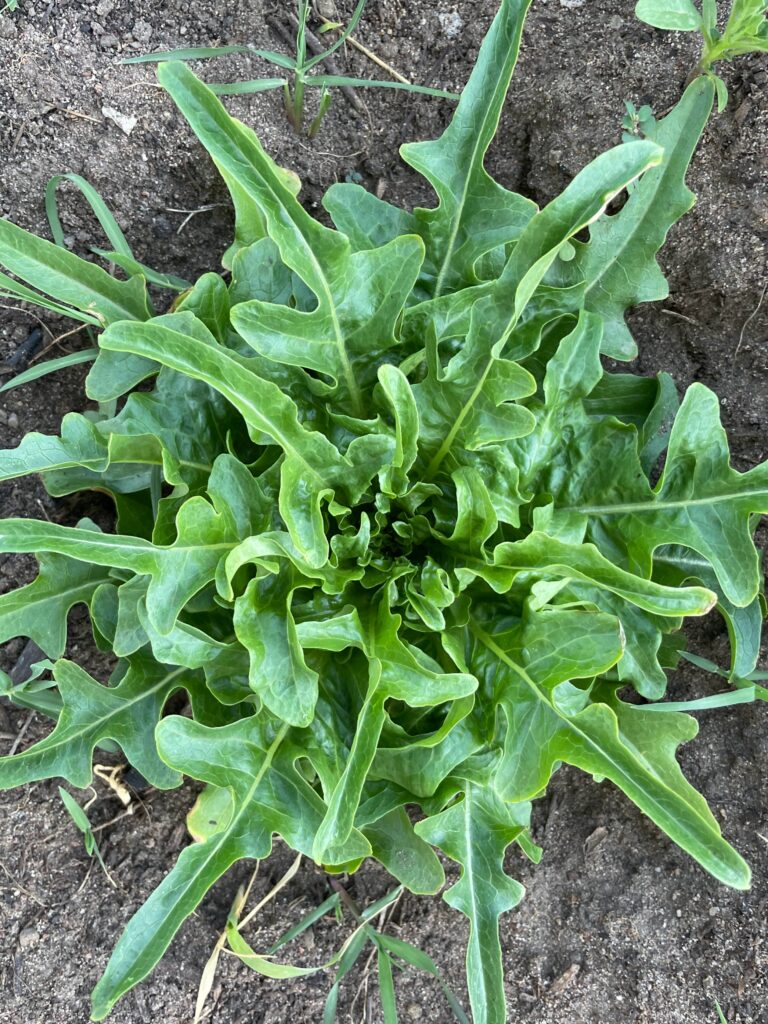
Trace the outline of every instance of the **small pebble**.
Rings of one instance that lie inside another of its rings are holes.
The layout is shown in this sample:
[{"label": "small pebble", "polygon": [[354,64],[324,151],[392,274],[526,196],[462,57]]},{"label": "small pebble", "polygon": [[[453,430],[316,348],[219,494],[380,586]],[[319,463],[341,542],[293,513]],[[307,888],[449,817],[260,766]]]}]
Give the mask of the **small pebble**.
[{"label": "small pebble", "polygon": [[153,28],[147,21],[141,20],[137,20],[132,27],[132,34],[135,40],[141,43],[148,43],[153,33]]},{"label": "small pebble", "polygon": [[103,18],[109,15],[114,9],[115,5],[114,0],[100,0],[96,7],[96,11],[99,16]]},{"label": "small pebble", "polygon": [[18,427],[19,423],[18,415],[14,412],[11,412],[7,418],[7,424],[10,429],[15,429]]},{"label": "small pebble", "polygon": [[457,12],[439,12],[438,19],[444,34],[450,39],[456,39],[459,35],[463,27],[463,20]]},{"label": "small pebble", "polygon": [[38,932],[33,928],[25,928],[20,932],[18,941],[21,948],[26,949],[35,945],[39,940]]}]

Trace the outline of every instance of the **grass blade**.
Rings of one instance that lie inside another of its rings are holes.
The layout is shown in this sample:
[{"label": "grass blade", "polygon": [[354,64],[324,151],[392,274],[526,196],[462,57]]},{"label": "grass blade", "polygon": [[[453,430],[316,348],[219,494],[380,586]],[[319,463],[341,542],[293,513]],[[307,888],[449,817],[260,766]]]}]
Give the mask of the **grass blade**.
[{"label": "grass blade", "polygon": [[421,949],[399,938],[380,933],[378,937],[379,943],[390,953],[411,966],[433,977],[438,983],[455,1017],[460,1024],[471,1024],[458,1000],[444,980],[435,962]]},{"label": "grass blade", "polygon": [[657,712],[685,712],[707,710],[732,706],[738,704],[753,702],[756,698],[756,688],[752,686],[738,689],[734,691],[728,691],[702,698],[685,701],[675,701],[644,705],[642,710]]},{"label": "grass blade", "polygon": [[97,190],[82,176],[72,173],[56,174],[48,180],[45,193],[45,209],[55,243],[63,248],[67,248],[64,241],[64,235],[59,216],[56,192],[59,183],[66,180],[72,182],[81,192],[88,203],[111,244],[112,249],[124,256],[132,258],[132,251],[114,216]]},{"label": "grass blade", "polygon": [[92,251],[104,259],[115,264],[125,271],[130,275],[142,275],[149,282],[161,287],[176,291],[186,291],[192,288],[192,284],[183,279],[172,274],[167,274],[153,270],[130,255],[126,255],[118,251],[111,251],[93,247]]},{"label": "grass blade", "polygon": [[66,368],[95,360],[98,353],[98,348],[88,348],[68,355],[35,365],[15,376],[0,388],[0,393],[5,392]]},{"label": "grass blade", "polygon": [[[348,23],[338,37],[330,47],[304,64],[304,70],[307,70],[326,59],[339,49],[354,30],[359,22],[364,10],[367,0],[358,0],[357,5]],[[303,20],[300,20],[300,24],[305,24],[306,20],[306,15]]]},{"label": "grass blade", "polygon": [[352,77],[340,75],[318,75],[307,76],[305,84],[309,87],[327,88],[336,86],[388,88],[449,99],[456,101],[459,99],[459,95],[450,91],[403,82]]},{"label": "grass blade", "polygon": [[217,47],[198,47],[182,48],[157,52],[124,59],[121,63],[130,64],[155,63],[170,60],[178,60],[183,61],[208,59],[237,54],[255,56],[265,60],[275,65],[289,69],[295,68],[295,60],[287,55],[268,50],[258,49],[248,45],[229,45]]},{"label": "grass blade", "polygon": [[217,95],[238,95],[258,93],[284,87],[287,79],[281,78],[264,78],[224,83],[207,83],[209,89]]},{"label": "grass blade", "polygon": [[377,960],[379,979],[380,997],[384,1024],[398,1024],[398,1019],[394,983],[391,960],[386,950],[377,943]]},{"label": "grass blade", "polygon": [[328,913],[339,906],[340,900],[339,894],[335,893],[322,903],[302,917],[299,921],[285,932],[268,950],[268,955],[274,955],[277,951],[297,937]]},{"label": "grass blade", "polygon": [[8,298],[28,302],[40,308],[47,309],[59,315],[98,327],[102,325],[97,317],[54,301],[19,282],[0,272],[0,298]]}]

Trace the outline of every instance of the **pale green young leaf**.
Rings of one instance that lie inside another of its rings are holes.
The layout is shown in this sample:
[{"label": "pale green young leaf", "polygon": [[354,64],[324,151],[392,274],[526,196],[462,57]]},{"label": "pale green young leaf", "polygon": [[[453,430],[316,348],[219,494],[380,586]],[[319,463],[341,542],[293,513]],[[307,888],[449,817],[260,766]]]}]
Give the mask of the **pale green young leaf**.
[{"label": "pale green young leaf", "polygon": [[307,666],[297,635],[291,607],[295,586],[289,571],[276,575],[265,575],[250,581],[245,591],[235,602],[233,621],[236,635],[248,652],[250,660],[249,684],[273,714],[292,725],[307,726],[312,720],[318,695],[317,674]]}]

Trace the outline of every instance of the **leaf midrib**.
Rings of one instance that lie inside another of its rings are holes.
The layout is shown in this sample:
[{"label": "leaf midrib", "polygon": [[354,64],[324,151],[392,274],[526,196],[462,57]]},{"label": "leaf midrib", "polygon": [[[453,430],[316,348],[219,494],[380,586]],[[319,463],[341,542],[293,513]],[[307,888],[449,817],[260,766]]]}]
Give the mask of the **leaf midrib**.
[{"label": "leaf midrib", "polygon": [[362,410],[362,396],[350,362],[336,304],[330,283],[312,247],[301,228],[275,191],[273,186],[267,177],[257,170],[262,186],[267,189],[275,206],[288,213],[289,219],[306,258],[311,264],[316,285],[320,288],[319,300],[325,307],[331,322],[336,347],[346,386],[349,391],[355,412],[359,414]]},{"label": "leaf midrib", "polygon": [[761,498],[766,499],[766,507],[768,507],[768,488],[763,488],[737,492],[721,493],[701,498],[695,498],[671,500],[619,503],[612,505],[605,505],[561,506],[560,511],[573,512],[587,515],[611,515],[635,512],[651,512],[675,509],[684,509],[694,506],[704,506],[717,504],[730,501],[740,501],[746,498]]}]

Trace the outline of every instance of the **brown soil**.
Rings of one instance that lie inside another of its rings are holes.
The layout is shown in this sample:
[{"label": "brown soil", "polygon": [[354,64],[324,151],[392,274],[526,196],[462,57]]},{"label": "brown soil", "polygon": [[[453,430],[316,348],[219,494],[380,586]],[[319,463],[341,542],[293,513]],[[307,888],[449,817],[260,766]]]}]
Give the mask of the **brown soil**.
[{"label": "brown soil", "polygon": [[[532,1024],[714,1024],[718,999],[730,1024],[768,1022],[768,823],[768,741],[761,707],[744,706],[701,716],[701,736],[682,753],[684,768],[710,801],[728,836],[754,866],[755,887],[744,895],[721,888],[678,851],[615,790],[564,769],[535,811],[535,837],[546,847],[543,863],[534,870],[513,853],[508,867],[529,887],[524,904],[502,921],[510,1018]],[[214,169],[146,67],[120,67],[119,58],[151,48],[243,41],[279,46],[264,18],[291,6],[231,0],[22,1],[14,14],[0,17],[0,214],[36,231],[46,231],[42,197],[48,176],[60,171],[81,172],[105,195],[142,260],[189,278],[215,265],[228,240],[232,221]],[[768,304],[753,316],[768,275],[767,61],[747,58],[725,73],[732,95],[727,111],[713,119],[690,177],[699,205],[673,233],[662,258],[672,284],[670,300],[632,315],[641,372],[672,371],[681,386],[700,379],[718,390],[740,469],[768,456]],[[80,1024],[88,1020],[88,995],[123,924],[163,876],[186,841],[182,816],[194,798],[191,788],[149,796],[146,807],[98,833],[116,889],[91,865],[51,783],[0,796],[0,1024]],[[664,111],[678,97],[695,54],[691,39],[642,27],[620,0],[538,0],[528,22],[520,66],[489,166],[501,181],[543,202],[555,195],[587,160],[618,140],[624,98]],[[400,142],[438,134],[450,115],[449,103],[381,91],[362,95],[368,112],[361,116],[339,95],[314,144],[297,139],[284,123],[278,93],[231,101],[230,108],[258,130],[271,154],[303,178],[305,203],[315,210],[327,185],[349,175],[403,203],[432,202],[424,185],[396,157]],[[358,34],[376,52],[421,83],[458,89],[465,80],[495,6],[494,0],[373,0]],[[116,1024],[191,1023],[198,980],[238,884],[250,874],[246,864],[223,881],[183,930],[154,976],[125,999],[111,1018]],[[225,955],[213,988],[211,1024],[319,1022],[327,979],[281,984],[265,981]],[[3,396],[0,406],[0,447],[13,446],[31,428],[54,433],[65,411],[83,408],[82,373],[75,369]],[[464,922],[439,901],[407,896],[393,919],[396,932],[430,952],[461,996]],[[258,949],[327,894],[323,877],[307,864],[265,913],[253,938]],[[34,479],[5,486],[0,493],[2,515],[41,515],[72,522],[74,504],[52,501]],[[398,982],[403,1019],[448,1022],[451,1014],[434,985],[410,974]],[[80,253],[102,241],[85,205],[65,188],[62,219],[70,242]],[[0,360],[12,355],[36,323],[30,312],[0,308]],[[296,954],[318,963],[340,943],[338,928],[326,922],[304,937]],[[360,871],[349,887],[362,905],[385,892],[385,875],[373,866]],[[255,880],[254,898],[264,894],[291,862],[280,848]],[[8,557],[0,565],[0,590],[17,585],[32,573],[31,561]],[[27,715],[0,705],[0,750],[5,753]],[[714,620],[697,637],[698,650],[723,659],[725,639]],[[120,812],[118,800],[100,783],[91,819],[104,823]],[[360,974],[349,984],[340,1019],[362,1020],[365,993],[350,1007]],[[106,106],[138,119],[129,137],[101,112]],[[338,59],[354,74],[379,74],[352,50]],[[242,59],[203,70],[216,79],[244,74]],[[679,691],[704,691],[707,682],[689,670],[675,682]],[[13,664],[23,643],[8,644],[3,665]],[[23,742],[45,733],[45,724],[34,720]],[[68,326],[45,316],[53,337]],[[185,211],[212,206],[183,224]],[[374,999],[368,1020],[381,1019]]]}]

